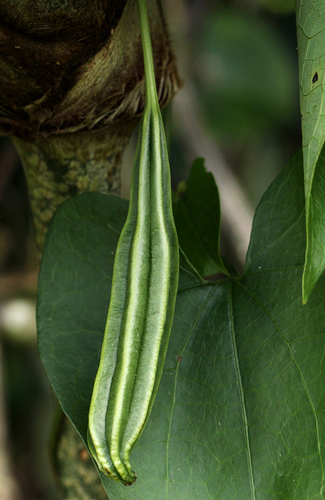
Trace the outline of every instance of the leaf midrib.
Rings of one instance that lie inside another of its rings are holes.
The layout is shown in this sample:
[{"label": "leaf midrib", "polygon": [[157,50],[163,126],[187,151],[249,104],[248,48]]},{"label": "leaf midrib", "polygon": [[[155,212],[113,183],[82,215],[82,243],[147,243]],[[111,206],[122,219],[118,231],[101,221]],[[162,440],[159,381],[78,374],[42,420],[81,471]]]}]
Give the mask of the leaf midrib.
[{"label": "leaf midrib", "polygon": [[232,284],[230,281],[228,286],[229,290],[229,320],[231,328],[231,332],[233,348],[234,357],[236,366],[237,378],[239,386],[241,400],[242,412],[244,424],[245,437],[247,446],[247,454],[249,471],[249,475],[252,492],[252,496],[253,500],[256,500],[256,491],[255,487],[253,469],[251,451],[250,440],[248,426],[248,420],[247,416],[246,407],[245,396],[243,387],[240,367],[239,362],[236,339],[234,321],[233,307],[232,288]]},{"label": "leaf midrib", "polygon": [[322,477],[320,494],[322,495],[323,491],[323,486],[325,479],[324,471],[324,467],[321,454],[321,448],[319,427],[319,423],[316,411],[310,395],[306,381],[302,372],[295,358],[290,344],[281,330],[276,321],[271,314],[267,309],[239,280],[234,283],[239,286],[254,300],[267,316],[273,324],[276,330],[281,337],[288,350],[293,363],[296,368],[302,383],[304,389],[315,420],[315,424],[317,440],[317,449],[321,467]]},{"label": "leaf midrib", "polygon": [[[169,496],[169,460],[169,446],[171,434],[171,429],[173,418],[174,409],[176,400],[176,392],[178,375],[179,371],[180,363],[177,363],[174,385],[173,392],[173,398],[170,416],[168,432],[166,443],[166,496],[166,500],[168,500]],[[189,340],[196,325],[200,317],[206,308],[218,288],[219,288],[220,284],[215,285],[211,285],[212,289],[205,300],[203,305],[199,310],[195,318],[186,338],[180,355],[183,356],[185,350]]]}]

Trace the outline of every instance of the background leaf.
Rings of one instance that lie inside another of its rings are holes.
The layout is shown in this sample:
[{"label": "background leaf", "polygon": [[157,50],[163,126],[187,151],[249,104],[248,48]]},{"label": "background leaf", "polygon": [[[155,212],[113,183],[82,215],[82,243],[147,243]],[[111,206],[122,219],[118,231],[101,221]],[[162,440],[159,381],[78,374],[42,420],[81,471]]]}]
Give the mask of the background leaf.
[{"label": "background leaf", "polygon": [[212,173],[208,173],[205,168],[203,158],[198,158],[193,163],[186,185],[182,184],[178,192],[178,198],[173,204],[174,218],[177,230],[179,240],[179,244],[192,264],[202,276],[206,276],[220,273],[229,274],[223,263],[220,253],[220,239],[221,221],[220,202],[218,190]]},{"label": "background leaf", "polygon": [[312,183],[309,195],[306,201],[306,216],[307,240],[305,266],[303,277],[303,301],[306,302],[316,283],[324,270],[325,264],[325,174],[325,145],[321,152],[314,170]]},{"label": "background leaf", "polygon": [[267,24],[262,18],[258,18],[228,6],[228,8],[212,11],[206,22],[198,40],[197,47],[193,47],[194,52],[200,52],[196,62],[196,79],[202,88],[199,94],[200,102],[207,125],[220,139],[250,141],[263,132],[273,133],[274,128],[290,123],[295,119],[296,103],[295,95],[296,75],[286,43],[273,28],[271,24]]},{"label": "background leaf", "polygon": [[300,99],[302,118],[302,125],[306,210],[307,243],[306,254],[306,266],[303,279],[303,300],[306,302],[315,284],[325,267],[325,235],[324,231],[325,223],[325,186],[322,180],[324,175],[324,160],[320,155],[325,139],[325,85],[324,81],[325,57],[325,5],[323,1],[306,0],[297,3],[297,30],[299,63]]},{"label": "background leaf", "polygon": [[[323,357],[325,345],[324,278],[319,281],[306,306],[301,304],[301,282],[305,243],[304,202],[302,156],[298,154],[272,185],[260,203],[255,216],[245,272],[241,279],[226,278],[215,284],[203,284],[187,264],[180,270],[180,285],[171,339],[159,391],[147,427],[130,458],[139,478],[129,489],[101,475],[109,500],[198,500],[266,500],[323,500],[325,427],[325,365]],[[92,386],[99,359],[100,346],[105,323],[115,245],[127,205],[121,200],[97,194],[87,194],[68,201],[59,209],[50,228],[40,275],[38,313],[39,345],[43,362],[64,410],[86,442],[87,413]]]},{"label": "background leaf", "polygon": [[295,11],[295,4],[294,0],[287,0],[283,1],[277,0],[256,0],[258,4],[259,3],[260,3],[265,7],[271,11],[278,14],[287,14]]}]

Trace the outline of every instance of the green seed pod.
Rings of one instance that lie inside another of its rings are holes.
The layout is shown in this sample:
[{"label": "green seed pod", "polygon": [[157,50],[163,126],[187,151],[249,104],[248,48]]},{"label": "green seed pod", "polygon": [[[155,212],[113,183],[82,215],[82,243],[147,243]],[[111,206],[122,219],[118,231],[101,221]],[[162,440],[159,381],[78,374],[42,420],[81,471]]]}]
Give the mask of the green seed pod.
[{"label": "green seed pod", "polygon": [[162,120],[157,98],[154,75],[149,27],[145,4],[142,0],[138,0],[144,53],[146,80],[146,106],[141,122],[136,156],[132,177],[130,202],[128,216],[119,240],[115,258],[110,306],[105,330],[100,363],[94,386],[89,415],[88,442],[90,450],[100,470],[125,484],[131,484],[137,479],[129,464],[129,454],[141,434],[150,413],[159,384],[165,359],[172,324],[178,284],[179,255],[177,236],[172,213],[169,165]]}]

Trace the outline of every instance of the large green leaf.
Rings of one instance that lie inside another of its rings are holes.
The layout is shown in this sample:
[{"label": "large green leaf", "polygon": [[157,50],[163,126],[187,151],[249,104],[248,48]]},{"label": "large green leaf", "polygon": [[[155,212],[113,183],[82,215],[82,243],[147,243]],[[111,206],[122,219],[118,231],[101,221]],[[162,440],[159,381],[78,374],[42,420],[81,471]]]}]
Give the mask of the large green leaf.
[{"label": "large green leaf", "polygon": [[[245,273],[239,280],[226,278],[215,284],[202,283],[186,262],[181,263],[180,284],[172,333],[161,384],[149,421],[132,455],[132,460],[139,479],[129,489],[101,475],[109,500],[323,500],[325,433],[325,335],[324,278],[320,279],[305,307],[301,304],[301,287],[305,242],[304,200],[302,158],[299,153],[271,186],[258,207],[253,226]],[[39,346],[44,365],[62,406],[86,443],[87,414],[106,317],[115,247],[126,211],[126,203],[119,199],[96,194],[86,194],[66,202],[57,212],[49,230],[40,276],[38,312]]]},{"label": "large green leaf", "polygon": [[208,173],[205,168],[203,158],[198,158],[193,163],[186,186],[179,191],[177,199],[173,204],[174,217],[180,246],[184,251],[192,264],[198,271],[203,276],[213,275],[219,273],[229,274],[223,263],[220,253],[220,241],[221,221],[220,202],[218,190],[212,173]]},{"label": "large green leaf", "polygon": [[303,300],[306,302],[315,284],[325,267],[325,185],[323,180],[325,168],[324,159],[320,156],[325,140],[325,85],[324,81],[325,57],[325,4],[324,0],[297,1],[297,29],[299,64],[300,96],[302,125],[306,210],[307,243],[306,254],[306,263],[303,281]]}]

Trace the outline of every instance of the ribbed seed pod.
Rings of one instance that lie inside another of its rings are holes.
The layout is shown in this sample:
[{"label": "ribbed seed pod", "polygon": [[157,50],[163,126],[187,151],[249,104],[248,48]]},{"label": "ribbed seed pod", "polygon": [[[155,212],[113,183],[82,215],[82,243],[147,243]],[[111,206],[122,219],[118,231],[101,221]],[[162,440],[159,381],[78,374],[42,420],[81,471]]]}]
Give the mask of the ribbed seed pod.
[{"label": "ribbed seed pod", "polygon": [[162,373],[173,317],[177,291],[179,260],[177,236],[172,213],[169,165],[162,121],[156,93],[148,21],[144,0],[138,0],[143,42],[146,77],[146,106],[140,125],[137,151],[132,177],[130,202],[128,216],[120,237],[115,257],[110,305],[106,324],[99,368],[94,386],[89,415],[88,442],[90,450],[100,470],[125,484],[131,484],[137,479],[129,463],[130,451],[141,434],[151,410]]}]

